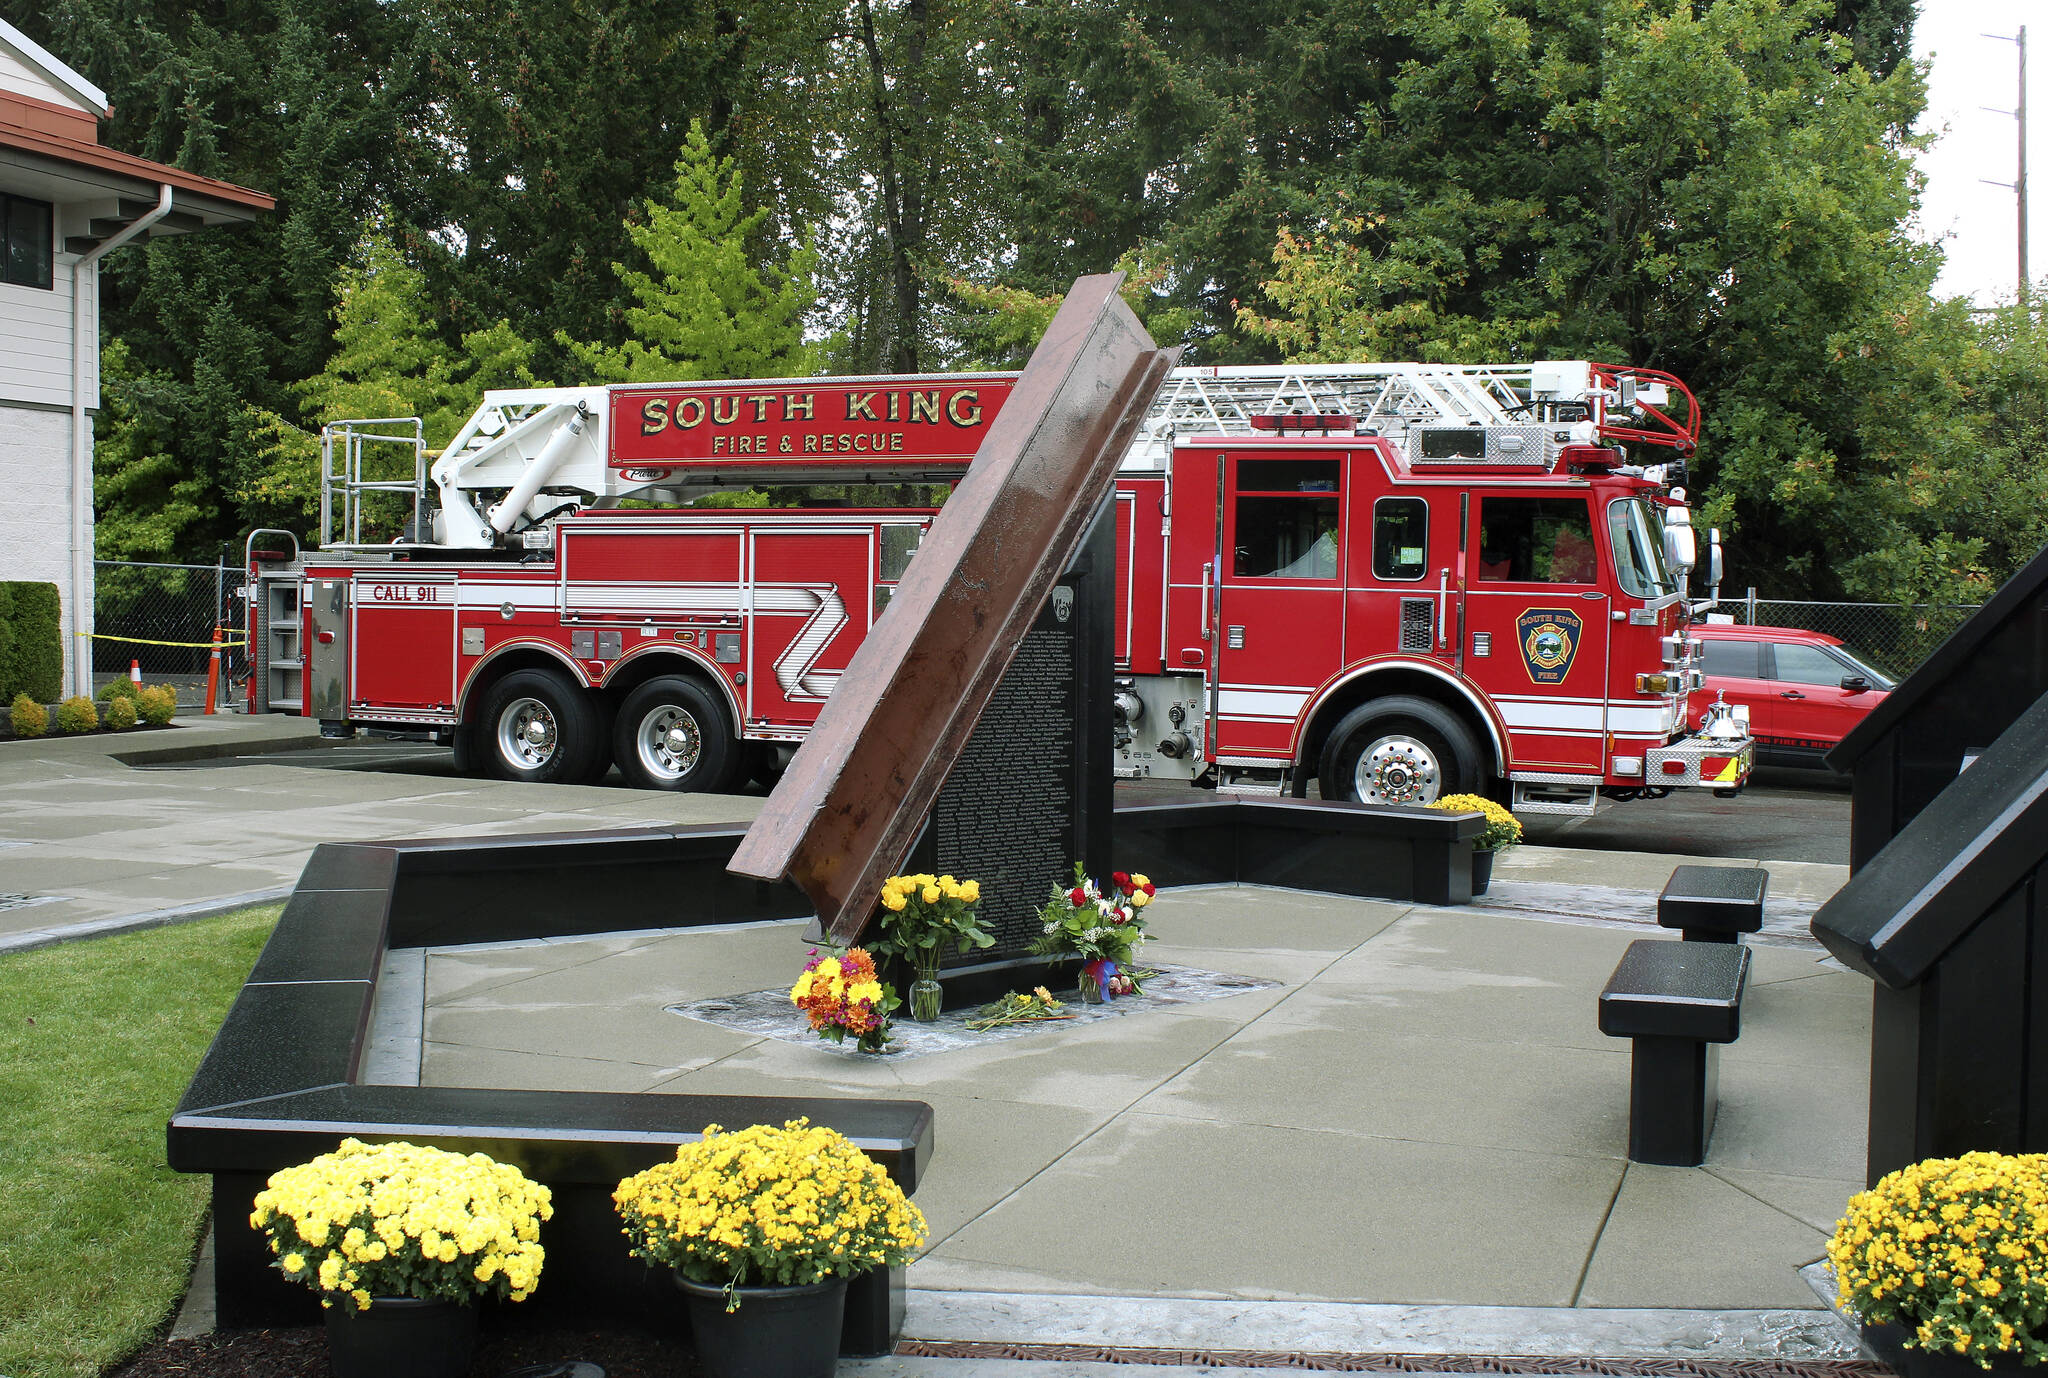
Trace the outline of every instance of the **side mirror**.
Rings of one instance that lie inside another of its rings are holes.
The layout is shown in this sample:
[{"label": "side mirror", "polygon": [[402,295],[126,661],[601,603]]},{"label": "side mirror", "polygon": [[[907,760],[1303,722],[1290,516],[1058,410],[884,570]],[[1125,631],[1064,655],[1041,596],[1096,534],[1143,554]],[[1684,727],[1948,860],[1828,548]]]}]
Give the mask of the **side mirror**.
[{"label": "side mirror", "polygon": [[1840,688],[1852,694],[1867,692],[1871,687],[1867,679],[1861,675],[1851,674],[1844,676],[1840,682]]},{"label": "side mirror", "polygon": [[1690,572],[1697,560],[1697,535],[1689,524],[1667,524],[1664,529],[1664,538],[1667,561],[1677,570],[1681,578]]}]

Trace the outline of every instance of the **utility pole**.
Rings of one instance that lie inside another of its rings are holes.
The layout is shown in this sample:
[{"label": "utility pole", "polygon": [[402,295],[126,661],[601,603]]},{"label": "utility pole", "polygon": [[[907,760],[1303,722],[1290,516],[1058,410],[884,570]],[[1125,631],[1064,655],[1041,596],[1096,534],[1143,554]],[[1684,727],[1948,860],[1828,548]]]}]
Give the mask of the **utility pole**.
[{"label": "utility pole", "polygon": [[2018,58],[2018,90],[2016,106],[2011,111],[1982,107],[1994,113],[2011,114],[2016,119],[2018,162],[2015,181],[2010,183],[1980,178],[1988,184],[2009,187],[2015,191],[2017,206],[2017,246],[2018,300],[2024,302],[2029,294],[2028,212],[2027,189],[2027,124],[2026,27],[2021,25],[2016,36],[1984,33],[1980,36],[2016,43]]}]

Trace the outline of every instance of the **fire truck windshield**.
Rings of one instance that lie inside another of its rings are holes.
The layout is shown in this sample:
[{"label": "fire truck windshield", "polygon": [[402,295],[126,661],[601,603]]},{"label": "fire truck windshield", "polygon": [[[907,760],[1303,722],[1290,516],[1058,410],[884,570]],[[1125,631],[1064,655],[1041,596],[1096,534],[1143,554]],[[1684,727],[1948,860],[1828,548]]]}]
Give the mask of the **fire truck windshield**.
[{"label": "fire truck windshield", "polygon": [[1634,596],[1649,599],[1678,593],[1677,578],[1667,562],[1659,522],[1646,501],[1640,498],[1616,499],[1608,506],[1608,527],[1618,579],[1624,591]]}]

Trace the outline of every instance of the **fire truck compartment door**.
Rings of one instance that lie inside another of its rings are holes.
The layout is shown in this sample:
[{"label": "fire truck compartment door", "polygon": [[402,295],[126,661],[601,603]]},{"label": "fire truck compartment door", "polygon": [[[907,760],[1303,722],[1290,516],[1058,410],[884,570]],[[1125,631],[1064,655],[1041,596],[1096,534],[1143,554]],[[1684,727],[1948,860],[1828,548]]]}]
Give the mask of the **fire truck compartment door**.
[{"label": "fire truck compartment door", "polygon": [[748,656],[745,701],[749,722],[781,726],[812,724],[873,621],[879,533],[873,526],[751,531],[749,546],[750,579],[746,610]]},{"label": "fire truck compartment door", "polygon": [[350,585],[347,579],[331,578],[308,581],[307,595],[308,644],[306,650],[306,668],[311,716],[323,721],[341,721],[347,717],[346,674],[350,644],[348,612]]},{"label": "fire truck compartment door", "polygon": [[1212,740],[1214,756],[1266,756],[1287,760],[1298,719],[1317,689],[1339,669],[1344,657],[1344,523],[1340,457],[1324,453],[1282,458],[1258,453],[1225,456],[1223,529],[1215,611],[1216,718]]},{"label": "fire truck compartment door", "polygon": [[453,712],[458,642],[454,575],[358,575],[353,587],[353,635],[348,702],[351,710],[429,713]]},{"label": "fire truck compartment door", "polygon": [[1529,772],[1605,772],[1611,599],[1601,573],[1586,496],[1483,495],[1474,501],[1464,598],[1464,672],[1486,690],[1509,729],[1511,770]]}]

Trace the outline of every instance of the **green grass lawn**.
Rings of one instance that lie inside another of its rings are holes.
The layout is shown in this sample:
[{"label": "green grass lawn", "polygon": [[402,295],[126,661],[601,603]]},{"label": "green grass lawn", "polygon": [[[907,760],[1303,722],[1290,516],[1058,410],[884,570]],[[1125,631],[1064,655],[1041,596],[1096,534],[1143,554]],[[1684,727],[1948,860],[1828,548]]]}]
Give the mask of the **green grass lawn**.
[{"label": "green grass lawn", "polygon": [[0,1373],[12,1378],[91,1377],[145,1343],[175,1310],[187,1286],[210,1179],[174,1173],[165,1164],[165,1123],[282,910],[274,904],[200,921],[0,957]]}]

